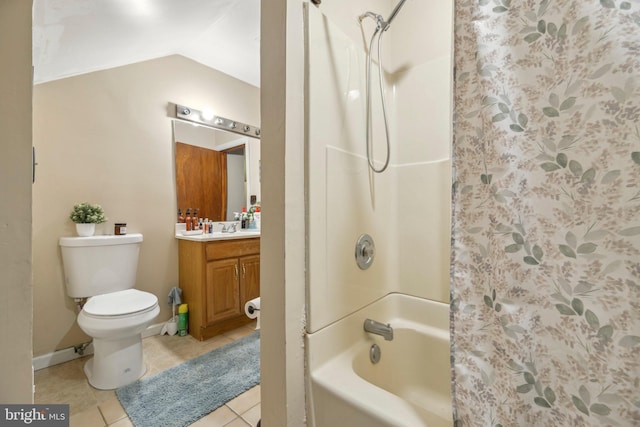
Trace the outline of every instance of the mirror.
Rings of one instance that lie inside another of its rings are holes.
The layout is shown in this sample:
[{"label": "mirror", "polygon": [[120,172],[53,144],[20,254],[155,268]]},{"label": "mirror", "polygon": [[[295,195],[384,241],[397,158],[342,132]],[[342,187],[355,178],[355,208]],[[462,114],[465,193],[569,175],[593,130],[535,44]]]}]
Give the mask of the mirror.
[{"label": "mirror", "polygon": [[187,208],[198,210],[198,217],[209,218],[212,222],[233,220],[233,212],[240,212],[243,206],[249,207],[260,201],[260,141],[254,138],[179,120],[173,120],[173,127],[177,198],[178,206],[184,215]]}]

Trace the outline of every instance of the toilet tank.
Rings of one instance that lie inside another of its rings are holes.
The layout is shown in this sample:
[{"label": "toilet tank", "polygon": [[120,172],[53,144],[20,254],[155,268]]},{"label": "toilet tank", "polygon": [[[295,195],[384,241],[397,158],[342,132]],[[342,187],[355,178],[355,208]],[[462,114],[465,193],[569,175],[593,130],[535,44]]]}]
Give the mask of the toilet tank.
[{"label": "toilet tank", "polygon": [[63,237],[59,239],[62,255],[67,295],[73,298],[83,298],[132,288],[135,286],[140,246],[143,239],[142,234],[129,234],[125,235],[112,235],[85,237]]}]

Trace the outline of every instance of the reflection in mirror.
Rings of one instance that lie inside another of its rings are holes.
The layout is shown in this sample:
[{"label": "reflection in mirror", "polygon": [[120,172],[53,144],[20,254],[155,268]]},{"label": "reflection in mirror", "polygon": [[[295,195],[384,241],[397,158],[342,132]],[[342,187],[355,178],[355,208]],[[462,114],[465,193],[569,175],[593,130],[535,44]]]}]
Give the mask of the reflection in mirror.
[{"label": "reflection in mirror", "polygon": [[260,198],[260,148],[258,139],[193,124],[178,120],[173,120],[173,129],[175,148],[176,185],[178,207],[184,214],[187,209],[198,209],[198,216],[215,221],[233,220],[233,212],[240,212],[243,206],[251,206],[252,195],[259,204]]}]

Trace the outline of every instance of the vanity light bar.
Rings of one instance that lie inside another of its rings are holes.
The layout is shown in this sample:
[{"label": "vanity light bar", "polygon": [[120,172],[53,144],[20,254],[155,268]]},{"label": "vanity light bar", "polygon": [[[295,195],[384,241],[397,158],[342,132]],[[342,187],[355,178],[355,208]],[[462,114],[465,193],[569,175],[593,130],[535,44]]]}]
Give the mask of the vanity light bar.
[{"label": "vanity light bar", "polygon": [[219,116],[214,115],[210,117],[205,118],[205,114],[201,111],[193,108],[176,104],[176,118],[210,127],[243,135],[247,135],[259,139],[261,133],[260,128],[243,123],[235,121]]}]

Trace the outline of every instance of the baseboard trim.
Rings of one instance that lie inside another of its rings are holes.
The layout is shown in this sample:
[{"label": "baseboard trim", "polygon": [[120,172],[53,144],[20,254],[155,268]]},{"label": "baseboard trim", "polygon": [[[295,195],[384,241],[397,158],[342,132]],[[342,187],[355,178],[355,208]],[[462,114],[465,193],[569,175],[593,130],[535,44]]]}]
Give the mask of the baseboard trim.
[{"label": "baseboard trim", "polygon": [[159,335],[163,326],[164,326],[166,322],[167,321],[151,325],[142,333],[142,338],[146,338],[155,335]]},{"label": "baseboard trim", "polygon": [[[93,345],[89,342],[82,355],[77,352],[75,347],[71,347],[59,350],[39,356],[35,356],[32,361],[34,371],[35,371],[83,357],[93,354]],[[142,334],[142,338],[146,338],[155,335],[159,335],[162,328],[166,322],[151,325],[145,329]]]},{"label": "baseboard trim", "polygon": [[35,371],[59,364],[93,354],[93,345],[90,343],[86,343],[88,344],[81,356],[77,351],[75,347],[71,347],[59,350],[39,356],[33,357],[33,367]]}]

